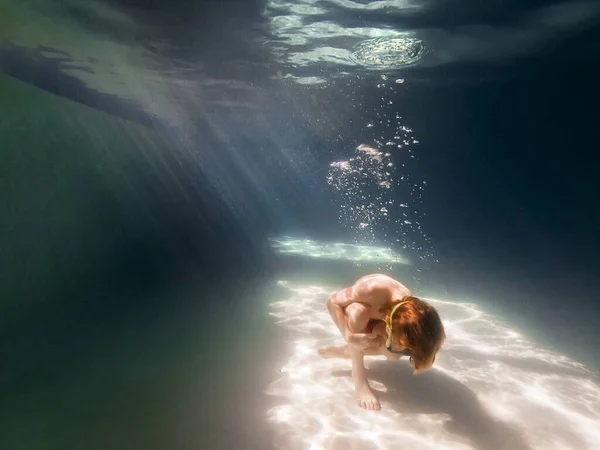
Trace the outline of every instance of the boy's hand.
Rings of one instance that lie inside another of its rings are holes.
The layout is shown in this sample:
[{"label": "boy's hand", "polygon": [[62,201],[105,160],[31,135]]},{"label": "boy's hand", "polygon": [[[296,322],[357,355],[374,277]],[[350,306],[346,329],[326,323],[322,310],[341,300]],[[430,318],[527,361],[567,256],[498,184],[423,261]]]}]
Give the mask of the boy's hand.
[{"label": "boy's hand", "polygon": [[379,337],[379,336],[372,333],[348,333],[346,337],[347,343],[353,347],[360,350],[365,350],[370,347],[372,347],[375,342]]}]

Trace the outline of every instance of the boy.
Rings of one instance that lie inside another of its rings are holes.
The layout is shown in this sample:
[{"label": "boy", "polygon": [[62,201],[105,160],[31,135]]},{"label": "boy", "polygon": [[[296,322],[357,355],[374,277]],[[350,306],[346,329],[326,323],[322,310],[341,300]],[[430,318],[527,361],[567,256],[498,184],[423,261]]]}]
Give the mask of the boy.
[{"label": "boy", "polygon": [[446,337],[443,325],[436,310],[429,304],[413,296],[408,288],[389,276],[378,274],[363,276],[351,286],[340,291],[329,298],[326,304],[333,320],[347,343],[344,347],[324,347],[318,350],[321,357],[327,358],[336,357],[352,359],[352,375],[355,386],[355,392],[359,406],[368,410],[380,410],[380,404],[369,386],[364,365],[364,355],[383,355],[390,359],[398,359],[403,356],[408,356],[416,374],[430,369]]}]

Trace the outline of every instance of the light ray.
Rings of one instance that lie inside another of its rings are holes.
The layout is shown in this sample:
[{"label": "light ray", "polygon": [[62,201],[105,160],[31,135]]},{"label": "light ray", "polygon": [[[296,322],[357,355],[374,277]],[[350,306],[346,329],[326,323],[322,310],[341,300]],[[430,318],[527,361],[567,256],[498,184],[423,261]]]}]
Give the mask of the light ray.
[{"label": "light ray", "polygon": [[342,243],[331,243],[323,242],[307,239],[297,239],[286,236],[279,238],[270,238],[272,245],[278,253],[283,254],[297,255],[315,258],[319,258],[352,261],[357,262],[375,262],[373,263],[385,262],[405,264],[411,264],[408,260],[402,256],[394,252],[391,248],[374,246],[361,245]]}]

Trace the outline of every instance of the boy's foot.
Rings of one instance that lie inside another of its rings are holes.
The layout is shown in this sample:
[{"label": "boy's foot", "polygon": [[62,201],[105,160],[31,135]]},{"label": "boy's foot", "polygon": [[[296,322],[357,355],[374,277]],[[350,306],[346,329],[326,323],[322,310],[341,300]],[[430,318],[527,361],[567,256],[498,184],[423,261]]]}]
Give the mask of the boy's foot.
[{"label": "boy's foot", "polygon": [[339,347],[330,346],[326,346],[318,349],[318,355],[324,358],[350,358],[347,346]]},{"label": "boy's foot", "polygon": [[357,400],[358,405],[362,408],[368,410],[380,410],[381,406],[379,401],[368,385],[355,389],[355,396]]}]

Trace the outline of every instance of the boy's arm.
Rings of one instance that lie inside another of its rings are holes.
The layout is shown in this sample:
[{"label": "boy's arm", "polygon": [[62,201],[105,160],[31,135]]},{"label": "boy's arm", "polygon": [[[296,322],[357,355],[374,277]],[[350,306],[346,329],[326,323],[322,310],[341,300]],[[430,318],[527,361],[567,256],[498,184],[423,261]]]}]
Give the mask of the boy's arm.
[{"label": "boy's arm", "polygon": [[353,287],[349,287],[342,290],[328,298],[326,302],[326,305],[333,320],[340,332],[346,341],[352,332],[349,328],[347,322],[344,311],[345,307],[354,302]]},{"label": "boy's arm", "polygon": [[365,290],[363,285],[355,286],[341,290],[326,301],[327,307],[334,322],[347,343],[357,344],[362,346],[371,345],[369,342],[358,342],[365,339],[370,340],[377,337],[371,333],[366,335],[364,332],[369,320],[369,312],[368,308],[364,303],[366,295]]}]

